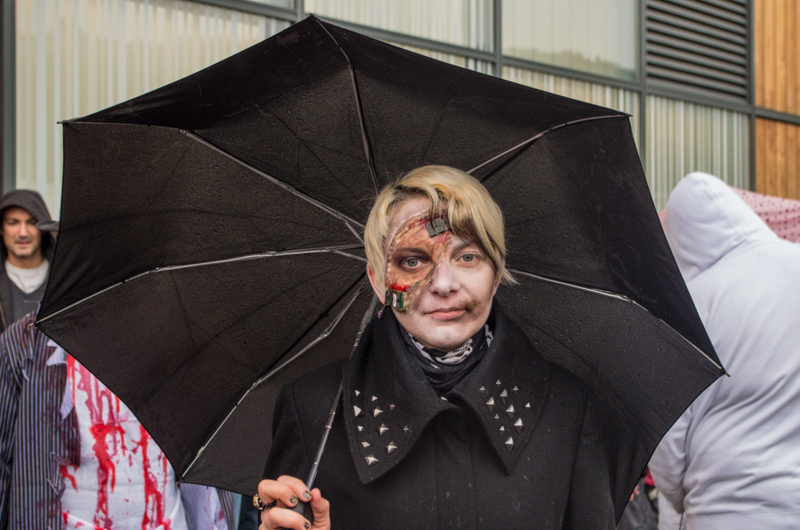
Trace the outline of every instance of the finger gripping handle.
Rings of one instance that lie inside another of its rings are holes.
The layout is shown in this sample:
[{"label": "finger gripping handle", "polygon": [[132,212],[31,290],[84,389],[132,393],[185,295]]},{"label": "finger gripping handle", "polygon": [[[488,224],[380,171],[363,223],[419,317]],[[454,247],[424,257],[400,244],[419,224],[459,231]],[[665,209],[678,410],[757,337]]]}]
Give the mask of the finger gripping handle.
[{"label": "finger gripping handle", "polygon": [[313,512],[311,507],[310,502],[306,502],[300,501],[294,507],[290,508],[293,511],[300,514],[304,517],[313,525],[314,521]]}]

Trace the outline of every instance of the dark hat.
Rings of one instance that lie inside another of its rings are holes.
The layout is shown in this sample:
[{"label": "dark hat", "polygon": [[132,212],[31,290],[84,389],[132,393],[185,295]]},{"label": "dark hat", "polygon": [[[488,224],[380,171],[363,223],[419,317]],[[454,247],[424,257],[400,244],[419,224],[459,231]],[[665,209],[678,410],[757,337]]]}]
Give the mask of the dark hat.
[{"label": "dark hat", "polygon": [[19,207],[24,209],[30,213],[37,221],[51,221],[51,217],[46,205],[41,195],[37,191],[20,189],[10,191],[0,198],[0,212],[10,207]]}]

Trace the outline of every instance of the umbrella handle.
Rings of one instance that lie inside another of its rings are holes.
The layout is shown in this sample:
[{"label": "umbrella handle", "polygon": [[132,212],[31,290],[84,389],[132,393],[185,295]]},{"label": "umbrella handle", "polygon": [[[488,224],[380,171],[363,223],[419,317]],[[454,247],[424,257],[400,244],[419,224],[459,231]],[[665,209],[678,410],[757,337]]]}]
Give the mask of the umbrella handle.
[{"label": "umbrella handle", "polygon": [[288,509],[300,514],[302,516],[313,526],[314,520],[313,511],[311,507],[310,502],[301,502],[303,501],[297,503],[294,507]]}]

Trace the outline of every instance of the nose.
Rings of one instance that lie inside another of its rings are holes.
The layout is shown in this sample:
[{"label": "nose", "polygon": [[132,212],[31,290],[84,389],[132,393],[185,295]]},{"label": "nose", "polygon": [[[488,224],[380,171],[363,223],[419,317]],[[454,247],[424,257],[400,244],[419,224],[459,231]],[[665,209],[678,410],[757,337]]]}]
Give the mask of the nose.
[{"label": "nose", "polygon": [[429,288],[430,291],[441,296],[445,296],[460,289],[460,284],[456,271],[448,260],[445,259],[435,265],[432,279]]},{"label": "nose", "polygon": [[19,235],[22,236],[26,236],[30,234],[30,227],[24,222],[20,223],[19,224],[20,228]]}]

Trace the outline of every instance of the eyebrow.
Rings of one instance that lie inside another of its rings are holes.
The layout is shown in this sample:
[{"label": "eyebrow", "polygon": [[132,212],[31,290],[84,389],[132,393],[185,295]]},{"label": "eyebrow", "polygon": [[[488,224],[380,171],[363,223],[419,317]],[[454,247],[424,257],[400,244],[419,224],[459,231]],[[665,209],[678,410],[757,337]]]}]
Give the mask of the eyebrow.
[{"label": "eyebrow", "polygon": [[484,253],[480,246],[473,242],[462,240],[461,240],[453,245],[454,251],[459,251],[469,247],[475,247],[475,249],[482,253]]},{"label": "eyebrow", "polygon": [[392,253],[393,254],[400,252],[409,253],[423,253],[428,254],[428,251],[423,247],[418,247],[400,247],[393,250]]}]

